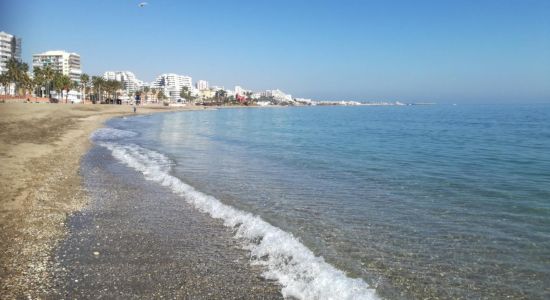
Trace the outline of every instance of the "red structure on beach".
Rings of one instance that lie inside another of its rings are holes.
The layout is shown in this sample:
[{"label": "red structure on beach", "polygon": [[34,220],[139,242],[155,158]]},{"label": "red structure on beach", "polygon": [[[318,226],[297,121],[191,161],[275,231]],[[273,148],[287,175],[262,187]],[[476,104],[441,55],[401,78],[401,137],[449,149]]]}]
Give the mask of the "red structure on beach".
[{"label": "red structure on beach", "polygon": [[239,103],[243,103],[246,102],[247,99],[246,96],[241,95],[237,94],[236,95],[236,99]]}]

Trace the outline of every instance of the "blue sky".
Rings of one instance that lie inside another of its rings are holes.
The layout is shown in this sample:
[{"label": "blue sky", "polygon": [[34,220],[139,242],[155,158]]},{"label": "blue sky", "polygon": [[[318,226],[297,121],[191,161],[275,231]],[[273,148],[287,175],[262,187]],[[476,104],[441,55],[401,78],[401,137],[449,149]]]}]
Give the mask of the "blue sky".
[{"label": "blue sky", "polygon": [[145,8],[138,8],[139,1],[121,0],[76,1],[62,0],[0,1],[0,29],[23,37],[23,60],[30,62],[33,53],[56,49],[62,49],[81,54],[84,71],[92,75],[101,74],[107,70],[131,70],[142,80],[151,81],[159,74],[170,72],[191,75],[194,81],[207,78],[211,84],[232,87],[237,84],[254,90],[279,88],[296,96],[324,99],[389,100],[451,102],[550,102],[550,1],[508,0],[358,1],[261,1],[185,1],[149,0]]}]

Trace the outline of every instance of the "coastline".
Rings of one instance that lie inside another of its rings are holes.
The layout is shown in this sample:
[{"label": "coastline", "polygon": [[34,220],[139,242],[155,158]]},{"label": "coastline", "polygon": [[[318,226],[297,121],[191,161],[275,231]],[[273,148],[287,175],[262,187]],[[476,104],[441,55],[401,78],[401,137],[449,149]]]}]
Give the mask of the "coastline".
[{"label": "coastline", "polygon": [[[91,133],[102,126],[110,118],[133,114],[131,105],[35,104],[11,103],[0,105],[0,122],[2,129],[0,133],[0,192],[2,196],[0,202],[0,293],[3,298],[13,298],[26,297],[36,298],[46,294],[51,287],[52,252],[58,243],[66,234],[66,220],[73,213],[83,208],[87,201],[87,197],[79,171],[81,158],[91,146],[89,139]],[[202,110],[202,107],[178,107],[144,106],[138,108],[137,114],[145,114],[186,110]]]}]

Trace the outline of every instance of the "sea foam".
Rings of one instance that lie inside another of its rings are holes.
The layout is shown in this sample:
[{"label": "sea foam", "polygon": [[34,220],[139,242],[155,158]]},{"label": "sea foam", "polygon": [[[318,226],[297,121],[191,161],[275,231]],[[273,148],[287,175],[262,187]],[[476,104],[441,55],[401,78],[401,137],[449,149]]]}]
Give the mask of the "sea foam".
[{"label": "sea foam", "polygon": [[101,128],[97,130],[90,136],[93,141],[97,141],[116,140],[123,138],[127,138],[137,136],[137,133],[132,131],[123,130],[112,128]]},{"label": "sea foam", "polygon": [[[174,163],[163,154],[132,144],[122,144],[111,142],[104,142],[96,140],[100,145],[109,149],[114,157],[128,166],[142,173],[146,179],[156,182],[171,189],[200,211],[209,214],[212,218],[222,219],[226,226],[234,229],[236,238],[244,241],[245,247],[251,253],[251,263],[265,266],[263,276],[268,279],[278,280],[282,287],[282,295],[286,298],[292,297],[300,299],[377,299],[375,290],[362,280],[347,277],[344,272],[325,262],[322,257],[317,256],[290,233],[284,231],[268,223],[258,216],[237,209],[223,203],[214,197],[201,192],[170,174]],[[106,130],[101,132],[124,136],[118,131]],[[111,140],[113,135],[106,135],[105,140]]]}]

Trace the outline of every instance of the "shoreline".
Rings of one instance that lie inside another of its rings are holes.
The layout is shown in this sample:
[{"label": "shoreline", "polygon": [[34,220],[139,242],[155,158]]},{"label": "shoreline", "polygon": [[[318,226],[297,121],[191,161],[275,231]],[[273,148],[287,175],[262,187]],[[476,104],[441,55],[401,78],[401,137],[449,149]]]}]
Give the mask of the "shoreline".
[{"label": "shoreline", "polygon": [[82,157],[90,149],[91,143],[89,137],[92,132],[103,126],[107,120],[115,117],[190,110],[203,110],[203,107],[184,107],[140,106],[136,114],[133,113],[131,105],[58,104],[6,103],[0,105],[0,124],[2,128],[0,132],[0,192],[3,196],[0,201],[0,293],[3,298],[40,297],[52,289],[51,273],[53,251],[60,240],[66,236],[66,221],[69,216],[83,208],[88,201],[79,170]]},{"label": "shoreline", "polygon": [[83,209],[71,215],[67,221],[68,234],[59,242],[54,252],[53,287],[43,298],[86,298],[90,295],[100,298],[180,299],[184,298],[235,299],[244,297],[252,299],[282,299],[281,288],[277,282],[264,278],[262,268],[249,263],[249,254],[233,236],[233,230],[224,226],[223,222],[198,211],[170,189],[145,178],[141,172],[126,165],[99,142],[95,142],[82,158],[80,170],[89,201]]}]

